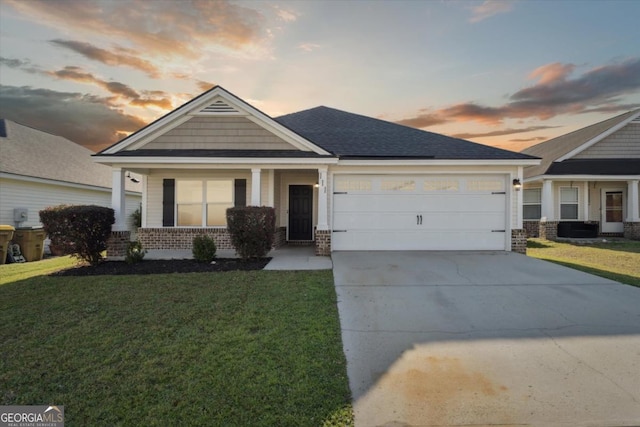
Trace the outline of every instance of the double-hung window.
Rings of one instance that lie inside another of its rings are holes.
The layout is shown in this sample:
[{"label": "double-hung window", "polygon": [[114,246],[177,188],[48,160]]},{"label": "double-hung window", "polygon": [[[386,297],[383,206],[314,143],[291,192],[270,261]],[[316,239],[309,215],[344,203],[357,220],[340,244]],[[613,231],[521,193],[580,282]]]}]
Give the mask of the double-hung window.
[{"label": "double-hung window", "polygon": [[234,183],[232,179],[224,180],[194,180],[187,179],[183,180],[176,180],[176,202],[177,226],[192,226],[196,227],[209,226],[226,226],[226,209],[234,205],[233,199],[234,195]]},{"label": "double-hung window", "polygon": [[578,188],[562,187],[560,190],[560,220],[578,220]]},{"label": "double-hung window", "polygon": [[525,189],[523,192],[523,220],[539,220],[541,217],[541,188],[534,188],[532,189]]}]

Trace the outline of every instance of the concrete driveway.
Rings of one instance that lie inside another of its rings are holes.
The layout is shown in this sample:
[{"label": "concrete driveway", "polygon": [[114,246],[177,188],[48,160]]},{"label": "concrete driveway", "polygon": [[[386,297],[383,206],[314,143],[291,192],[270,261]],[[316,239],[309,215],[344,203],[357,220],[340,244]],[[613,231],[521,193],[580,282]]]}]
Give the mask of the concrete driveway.
[{"label": "concrete driveway", "polygon": [[356,417],[356,426],[447,426],[474,425],[591,426],[640,426],[640,289],[628,286],[514,253],[498,252],[334,252],[332,256],[343,340]]}]

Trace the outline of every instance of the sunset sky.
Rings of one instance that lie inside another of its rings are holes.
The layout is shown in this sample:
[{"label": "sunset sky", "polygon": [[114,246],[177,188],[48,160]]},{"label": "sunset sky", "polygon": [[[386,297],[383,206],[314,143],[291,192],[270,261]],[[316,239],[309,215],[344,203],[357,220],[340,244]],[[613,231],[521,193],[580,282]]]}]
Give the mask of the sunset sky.
[{"label": "sunset sky", "polygon": [[640,107],[640,1],[392,1],[150,1],[0,0],[0,116],[71,139],[97,152],[218,83],[272,117],[323,105],[487,144],[515,150]]}]

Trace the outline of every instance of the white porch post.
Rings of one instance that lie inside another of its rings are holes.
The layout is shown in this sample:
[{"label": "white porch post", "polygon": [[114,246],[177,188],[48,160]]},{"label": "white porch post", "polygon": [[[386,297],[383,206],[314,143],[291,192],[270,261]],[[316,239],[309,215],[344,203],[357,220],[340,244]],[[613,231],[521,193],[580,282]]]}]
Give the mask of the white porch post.
[{"label": "white porch post", "polygon": [[589,221],[589,181],[585,181],[583,184],[582,210],[583,212],[583,221]]},{"label": "white porch post", "polygon": [[125,212],[125,171],[121,168],[114,167],[112,170],[112,195],[111,206],[114,211],[115,218],[115,222],[112,228],[113,231],[125,231],[129,228],[127,228]]},{"label": "white porch post", "polygon": [[541,212],[542,216],[541,220],[546,221],[554,221],[555,219],[554,215],[553,200],[553,191],[552,180],[545,179],[543,182],[541,198]]},{"label": "white porch post", "polygon": [[628,187],[627,208],[627,222],[640,222],[639,192],[638,188],[639,180],[627,180]]},{"label": "white porch post", "polygon": [[[516,204],[516,224],[513,224],[513,228],[518,229],[523,229],[523,197],[524,189],[520,188],[518,191],[512,191],[512,195],[515,192]],[[517,175],[516,178],[521,182],[523,182],[523,167],[518,167]],[[508,185],[512,183],[509,181]]]},{"label": "white porch post", "polygon": [[327,189],[327,168],[319,168],[318,171],[318,219],[317,230],[328,230],[328,221],[327,202],[328,198]]},{"label": "white porch post", "polygon": [[251,200],[251,206],[261,206],[261,169],[257,168],[252,169]]},{"label": "white porch post", "polygon": [[147,186],[148,180],[147,175],[142,175],[142,185],[143,191],[142,189],[141,212],[141,227],[143,228],[147,227],[147,223],[146,219],[147,217]]},{"label": "white porch post", "polygon": [[267,206],[271,207],[275,207],[275,173],[274,169],[269,169],[268,172],[268,195]]}]

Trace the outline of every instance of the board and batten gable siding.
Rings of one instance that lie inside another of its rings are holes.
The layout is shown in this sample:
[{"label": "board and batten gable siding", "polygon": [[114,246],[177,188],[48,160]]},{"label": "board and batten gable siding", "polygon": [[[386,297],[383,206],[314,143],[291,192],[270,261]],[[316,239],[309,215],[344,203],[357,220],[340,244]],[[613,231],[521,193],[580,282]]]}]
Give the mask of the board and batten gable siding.
[{"label": "board and batten gable siding", "polygon": [[258,149],[271,150],[290,150],[296,148],[245,117],[193,117],[186,122],[167,132],[139,148],[150,149],[223,149],[246,150]]},{"label": "board and batten gable siding", "polygon": [[[20,225],[26,227],[41,226],[39,218],[39,211],[48,207],[64,204],[69,205],[95,205],[111,207],[111,189],[94,189],[76,188],[54,183],[50,184],[31,182],[6,178],[0,178],[0,223],[14,226],[13,213],[13,208],[28,208],[28,220]],[[126,195],[125,203],[127,226],[131,229],[130,216],[140,205],[141,195]]]},{"label": "board and batten gable siding", "polygon": [[242,170],[236,171],[219,171],[203,172],[181,171],[153,171],[147,178],[147,195],[146,220],[145,227],[150,228],[159,228],[163,227],[163,179],[174,179],[178,180],[183,179],[203,180],[228,179],[246,179],[246,200],[248,204],[251,199],[251,172]]},{"label": "board and batten gable siding", "polygon": [[636,119],[621,129],[574,156],[575,159],[590,159],[623,158],[640,158],[640,122]]}]

